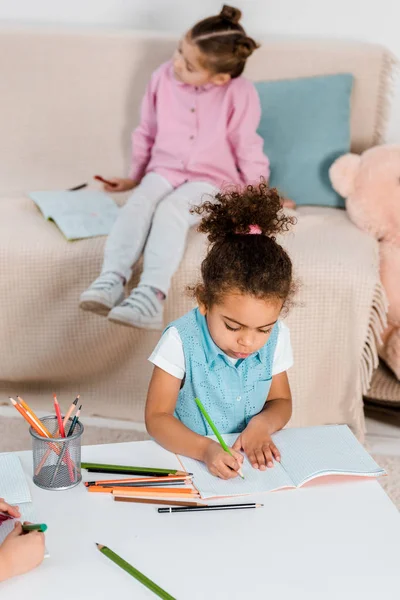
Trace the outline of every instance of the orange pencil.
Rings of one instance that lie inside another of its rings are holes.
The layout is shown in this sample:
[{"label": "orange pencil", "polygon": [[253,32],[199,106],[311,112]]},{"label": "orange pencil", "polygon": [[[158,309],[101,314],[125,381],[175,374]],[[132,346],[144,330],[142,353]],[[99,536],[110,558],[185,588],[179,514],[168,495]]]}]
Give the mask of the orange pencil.
[{"label": "orange pencil", "polygon": [[14,399],[10,397],[9,399],[13,405],[23,417],[31,426],[41,437],[49,437],[49,436],[45,434],[43,430],[40,429],[37,423],[26,411],[22,406],[17,403]]},{"label": "orange pencil", "polygon": [[121,492],[121,495],[128,494],[133,494],[142,493],[154,495],[165,495],[169,496],[178,495],[193,495],[197,497],[198,493],[190,488],[159,488],[153,487],[149,488],[141,487],[142,488],[136,487],[122,487],[124,488],[118,487],[117,488],[98,486],[90,486],[86,489],[91,493],[117,493]]},{"label": "orange pencil", "polygon": [[160,494],[156,492],[152,489],[147,491],[143,491],[138,492],[136,488],[132,491],[121,490],[120,488],[116,489],[113,489],[112,494],[114,495],[130,497],[144,496],[151,497],[158,497],[162,498],[169,497],[177,499],[180,498],[193,498],[201,496],[197,493],[184,493],[174,494],[172,491],[167,494]]},{"label": "orange pencil", "polygon": [[[14,399],[10,397],[9,399],[13,405],[18,411],[21,415],[31,426],[36,432],[39,436],[52,439],[50,435],[44,434],[38,427],[35,421],[31,418],[23,407],[17,403]],[[56,444],[50,443],[51,449],[58,455],[61,453],[60,448],[58,448]]]},{"label": "orange pencil", "polygon": [[114,488],[105,487],[99,486],[89,486],[88,488],[87,486],[87,491],[91,493],[112,493]]},{"label": "orange pencil", "polygon": [[17,395],[17,399],[22,406],[30,417],[36,422],[38,427],[50,437],[52,437],[49,431],[36,415],[32,409],[29,406],[21,397]]},{"label": "orange pencil", "polygon": [[121,490],[121,495],[130,494],[142,493],[146,493],[160,495],[164,496],[165,495],[169,496],[174,495],[198,495],[198,492],[192,488],[177,488],[173,487],[169,488],[143,487],[122,487],[124,488],[119,487],[115,488],[110,488],[115,492],[120,492]]}]

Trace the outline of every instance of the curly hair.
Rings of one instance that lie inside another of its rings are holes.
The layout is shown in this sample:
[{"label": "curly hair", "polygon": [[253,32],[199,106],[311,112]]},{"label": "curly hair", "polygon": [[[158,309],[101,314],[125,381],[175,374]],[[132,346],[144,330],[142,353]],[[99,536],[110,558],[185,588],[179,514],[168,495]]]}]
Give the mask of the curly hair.
[{"label": "curly hair", "polygon": [[232,79],[240,76],[244,69],[247,59],[259,46],[252,38],[248,36],[239,22],[241,18],[241,10],[224,4],[219,14],[205,19],[194,25],[188,34],[189,40],[196,44],[204,57],[203,65],[215,73],[229,73]]},{"label": "curly hair", "polygon": [[[282,198],[276,188],[271,188],[263,181],[257,186],[249,185],[241,190],[230,188],[216,194],[215,201],[206,201],[191,210],[203,217],[197,230],[207,234],[210,245],[207,255],[201,266],[202,281],[190,289],[199,302],[209,307],[216,303],[228,292],[233,290],[260,298],[279,298],[285,305],[295,291],[291,260],[288,254],[276,240],[276,234],[287,231],[296,220],[282,212]],[[250,232],[256,225],[261,234],[250,235]]]}]

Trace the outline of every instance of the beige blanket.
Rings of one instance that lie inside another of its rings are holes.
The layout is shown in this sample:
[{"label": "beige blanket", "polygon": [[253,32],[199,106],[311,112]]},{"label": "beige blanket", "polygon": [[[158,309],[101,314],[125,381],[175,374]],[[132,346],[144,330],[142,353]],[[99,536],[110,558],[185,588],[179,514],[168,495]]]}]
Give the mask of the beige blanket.
[{"label": "beige blanket", "polygon": [[[56,391],[62,404],[66,407],[78,392],[84,404],[84,414],[141,421],[151,367],[147,358],[159,338],[159,333],[132,329],[109,323],[105,318],[81,311],[78,307],[79,295],[98,273],[101,263],[104,238],[67,242],[54,224],[46,221],[30,199],[21,196],[0,200],[0,260],[1,276],[0,299],[0,401],[7,402],[8,395],[21,394],[37,408],[52,411],[52,393]],[[385,301],[378,275],[378,254],[376,242],[353,226],[344,211],[329,208],[303,207],[297,211],[298,222],[293,231],[282,239],[294,261],[297,275],[302,283],[295,305],[287,318],[291,332],[295,363],[289,374],[294,400],[293,426],[314,425],[324,423],[348,423],[360,437],[363,433],[362,393],[366,389],[377,361],[376,342],[384,322]],[[166,323],[190,309],[193,304],[185,295],[185,286],[196,280],[196,269],[205,250],[205,238],[192,230],[185,257],[173,282],[173,288],[167,302]]]}]

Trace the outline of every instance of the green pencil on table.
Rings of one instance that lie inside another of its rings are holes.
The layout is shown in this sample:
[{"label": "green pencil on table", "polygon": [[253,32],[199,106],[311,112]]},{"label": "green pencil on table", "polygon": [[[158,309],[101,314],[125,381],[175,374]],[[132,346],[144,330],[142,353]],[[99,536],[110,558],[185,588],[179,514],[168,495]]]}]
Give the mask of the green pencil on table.
[{"label": "green pencil on table", "polygon": [[176,600],[174,597],[160,587],[118,555],[106,546],[96,543],[98,550],[108,558],[136,579],[146,587],[155,593],[156,595],[165,600]]},{"label": "green pencil on table", "polygon": [[[195,398],[195,402],[217,438],[224,451],[229,453],[233,458],[233,455],[230,449],[225,442],[206,410],[199,398]],[[243,480],[244,476],[241,469],[239,468],[238,473]]]}]

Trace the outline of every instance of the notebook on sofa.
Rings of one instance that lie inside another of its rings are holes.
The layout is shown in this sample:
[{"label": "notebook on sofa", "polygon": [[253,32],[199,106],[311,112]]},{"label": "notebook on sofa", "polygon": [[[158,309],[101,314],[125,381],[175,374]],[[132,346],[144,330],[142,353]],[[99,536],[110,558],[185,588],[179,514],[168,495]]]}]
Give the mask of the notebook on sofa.
[{"label": "notebook on sofa", "polygon": [[118,214],[118,206],[110,196],[103,192],[95,190],[61,191],[35,191],[28,194],[42,212],[45,219],[52,220],[58,227],[64,235],[70,241],[109,234]]},{"label": "notebook on sofa", "polygon": [[[245,457],[243,467],[244,480],[239,477],[225,481],[210,474],[203,463],[186,457],[178,456],[186,471],[193,473],[194,477],[193,482],[203,498],[235,496],[265,492],[288,488],[300,487],[312,479],[328,475],[342,475],[362,477],[377,477],[385,473],[357,440],[347,425],[331,425],[314,427],[285,429],[274,434],[273,439],[281,454],[281,463],[274,461],[274,467],[261,471],[253,468]],[[232,446],[238,434],[222,435],[228,446]]]},{"label": "notebook on sofa", "polygon": [[[21,516],[19,520],[22,522],[26,521],[35,523],[37,522],[29,488],[20,460],[15,454],[9,453],[4,453],[0,455],[0,496],[4,498],[7,503],[13,505],[18,505],[20,510]],[[0,546],[8,534],[12,531],[14,527],[15,519],[8,519],[6,520],[0,520]],[[46,549],[45,556],[49,556]]]}]

